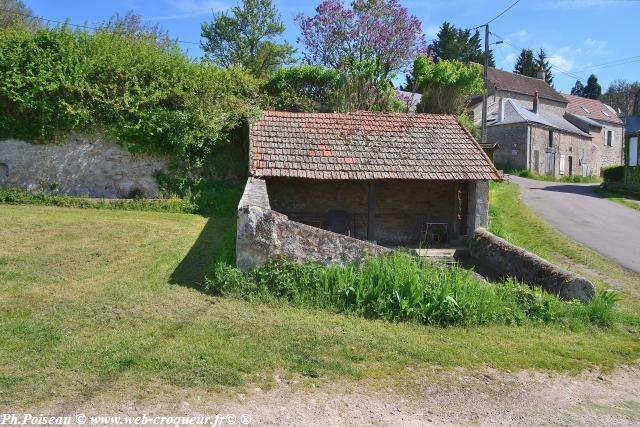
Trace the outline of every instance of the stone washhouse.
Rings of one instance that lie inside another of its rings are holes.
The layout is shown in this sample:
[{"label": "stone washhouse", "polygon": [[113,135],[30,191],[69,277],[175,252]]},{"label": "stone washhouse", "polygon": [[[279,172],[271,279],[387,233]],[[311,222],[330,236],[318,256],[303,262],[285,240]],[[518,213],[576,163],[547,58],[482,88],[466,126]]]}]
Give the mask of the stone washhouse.
[{"label": "stone washhouse", "polygon": [[357,261],[370,254],[383,253],[397,246],[417,247],[426,244],[441,245],[462,240],[488,223],[488,182],[501,179],[498,172],[480,146],[453,116],[443,115],[362,112],[342,113],[295,113],[266,111],[249,129],[249,179],[238,209],[237,262],[241,269],[248,270],[274,256],[281,255],[298,260],[312,260],[324,263]]}]

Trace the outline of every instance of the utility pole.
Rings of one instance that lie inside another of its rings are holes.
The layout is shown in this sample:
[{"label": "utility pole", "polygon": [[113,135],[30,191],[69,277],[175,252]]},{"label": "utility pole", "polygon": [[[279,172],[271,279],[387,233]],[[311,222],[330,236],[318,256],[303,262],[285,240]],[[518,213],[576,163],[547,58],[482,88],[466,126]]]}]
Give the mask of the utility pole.
[{"label": "utility pole", "polygon": [[482,116],[481,135],[481,141],[483,144],[487,142],[487,107],[488,95],[487,97],[489,86],[488,82],[489,46],[489,24],[485,24],[485,37],[484,62],[483,66],[484,70],[484,84],[485,90],[483,96]]}]

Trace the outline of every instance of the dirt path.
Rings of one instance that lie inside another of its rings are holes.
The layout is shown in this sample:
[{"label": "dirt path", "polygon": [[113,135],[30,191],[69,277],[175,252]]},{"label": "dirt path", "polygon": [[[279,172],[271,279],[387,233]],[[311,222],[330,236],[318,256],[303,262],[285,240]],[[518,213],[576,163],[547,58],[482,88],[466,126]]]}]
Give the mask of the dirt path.
[{"label": "dirt path", "polygon": [[[267,392],[257,389],[225,399],[201,393],[190,396],[174,393],[150,397],[143,403],[117,403],[111,398],[97,396],[76,406],[65,404],[65,411],[90,415],[134,416],[143,415],[170,415],[213,416],[217,414],[234,414],[238,417],[234,425],[244,425],[238,421],[243,413],[251,416],[249,425],[307,426],[326,425],[391,425],[396,426],[433,425],[640,425],[640,367],[621,367],[611,374],[603,375],[593,372],[586,372],[575,377],[523,372],[511,374],[488,370],[480,373],[453,372],[441,375],[435,380],[422,380],[402,391],[358,386],[324,384],[320,386],[302,387],[298,384],[278,380],[277,385]],[[53,407],[42,412],[62,414]]]}]

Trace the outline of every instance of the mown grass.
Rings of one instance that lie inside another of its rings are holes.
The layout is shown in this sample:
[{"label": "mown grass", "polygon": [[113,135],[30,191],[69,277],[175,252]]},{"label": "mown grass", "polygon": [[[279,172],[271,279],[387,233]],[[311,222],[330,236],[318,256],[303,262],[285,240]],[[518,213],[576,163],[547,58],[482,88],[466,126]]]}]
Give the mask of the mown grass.
[{"label": "mown grass", "polygon": [[535,174],[529,170],[525,169],[521,169],[519,170],[507,170],[507,172],[513,175],[525,178],[535,179],[540,181],[557,182],[580,183],[598,183],[602,182],[602,178],[595,176],[582,176],[578,175],[564,176],[557,178],[553,176],[547,175],[539,175]]},{"label": "mown grass", "polygon": [[519,198],[519,188],[517,184],[499,183],[491,183],[490,231],[503,238],[567,269],[582,275],[592,281],[600,289],[615,289],[621,297],[618,305],[631,317],[630,322],[639,322],[637,316],[640,311],[640,275],[613,262],[584,246],[565,237],[535,215]]},{"label": "mown grass", "polygon": [[184,213],[211,215],[233,215],[239,199],[242,193],[242,187],[236,183],[218,182],[205,182],[194,188],[194,194],[189,193],[186,197],[176,197],[157,199],[138,198],[132,199],[117,199],[89,198],[53,193],[41,190],[34,192],[30,192],[14,187],[0,187],[0,204],[21,205],[35,205],[65,207],[72,208],[118,210]]},{"label": "mown grass", "polygon": [[236,223],[230,218],[164,213],[0,205],[0,362],[0,407],[41,409],[62,402],[68,407],[104,398],[126,402],[143,401],[157,395],[225,393],[256,386],[269,387],[276,383],[275,376],[308,382],[341,380],[386,384],[407,381],[407,376],[426,375],[434,369],[530,369],[576,373],[588,368],[611,369],[622,363],[633,363],[640,355],[640,344],[637,328],[624,323],[607,329],[589,325],[525,324],[521,326],[445,327],[369,319],[275,301],[246,300],[232,296],[212,297],[202,293],[200,280],[212,267],[215,255],[229,256]]}]

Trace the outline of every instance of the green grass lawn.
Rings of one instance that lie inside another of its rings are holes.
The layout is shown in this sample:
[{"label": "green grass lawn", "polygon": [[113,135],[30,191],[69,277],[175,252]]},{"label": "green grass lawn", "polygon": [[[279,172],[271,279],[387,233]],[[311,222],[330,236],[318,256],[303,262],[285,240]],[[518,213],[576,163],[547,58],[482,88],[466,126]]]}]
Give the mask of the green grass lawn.
[{"label": "green grass lawn", "polygon": [[[530,369],[576,373],[589,368],[608,370],[621,363],[634,363],[640,356],[639,328],[627,322],[608,330],[589,326],[575,330],[562,326],[429,327],[407,323],[396,324],[273,303],[257,303],[229,297],[210,297],[199,291],[199,282],[216,257],[232,241],[236,226],[233,219],[182,214],[0,205],[0,406],[4,408],[44,408],[63,402],[68,406],[96,398],[141,401],[162,393],[234,393],[253,386],[270,387],[277,377],[300,379],[302,384],[339,380],[358,381],[374,386],[407,382],[417,375],[431,375],[439,369],[467,368]],[[509,215],[498,219],[494,218],[512,238],[517,229]],[[494,193],[494,203],[510,203],[511,186]],[[602,267],[618,281],[623,271],[610,265],[588,264],[594,269]],[[637,294],[629,291],[626,309],[637,303]]]},{"label": "green grass lawn", "polygon": [[640,198],[637,197],[631,194],[625,193],[618,191],[611,190],[603,188],[595,188],[594,190],[597,194],[614,202],[619,203],[636,210],[640,210]]}]

